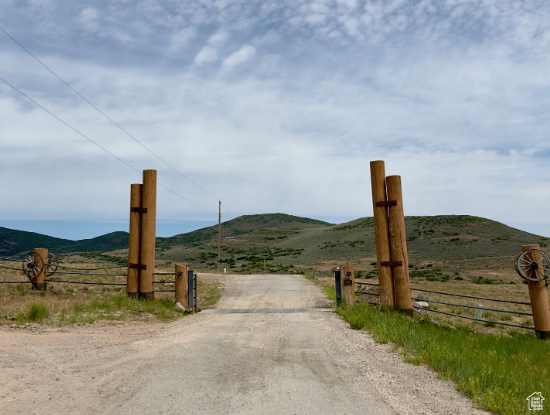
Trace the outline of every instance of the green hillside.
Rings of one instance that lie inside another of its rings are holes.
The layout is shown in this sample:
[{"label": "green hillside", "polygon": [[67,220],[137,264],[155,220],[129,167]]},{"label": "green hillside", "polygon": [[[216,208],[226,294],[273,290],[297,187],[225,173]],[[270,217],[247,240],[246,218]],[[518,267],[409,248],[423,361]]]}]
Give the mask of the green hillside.
[{"label": "green hillside", "polygon": [[52,237],[32,232],[22,231],[0,227],[0,256],[6,257],[13,256],[20,256],[36,248],[47,248],[52,252],[59,254],[74,252],[101,251],[109,251],[127,248],[128,244],[128,233],[124,232],[114,232],[94,238],[77,241],[73,241],[65,239]]},{"label": "green hillside", "polygon": [[[363,275],[375,276],[375,257],[373,218],[361,218],[347,223],[336,225],[316,220],[277,213],[242,216],[222,224],[222,267],[228,271],[245,273],[262,271],[279,272],[295,272],[314,269],[327,272],[333,267],[352,262]],[[511,277],[513,273],[512,262],[523,244],[538,243],[546,250],[547,238],[521,231],[491,220],[477,217],[457,215],[446,216],[406,217],[406,228],[412,277],[430,275],[443,278],[447,274],[456,275],[470,269],[472,276],[490,273]],[[33,233],[0,228],[0,256],[19,255],[37,247],[46,247],[57,254],[92,251],[109,252],[124,259],[127,254],[128,234],[124,232],[115,232],[95,238],[79,241],[70,241]],[[162,263],[181,262],[196,269],[207,270],[217,270],[217,249],[218,227],[213,226],[167,238],[157,238],[157,262]]]},{"label": "green hillside", "polygon": [[[261,229],[275,229],[284,228],[305,229],[332,226],[332,224],[317,220],[278,213],[269,214],[245,215],[223,223],[222,228],[222,237],[228,238],[251,234]],[[157,238],[157,247],[163,249],[179,245],[190,246],[196,246],[201,244],[218,238],[218,226],[216,225],[187,233],[165,238]]]},{"label": "green hillside", "polygon": [[[222,225],[222,267],[235,272],[255,272],[264,269],[264,259],[267,271],[280,272],[316,268],[322,270],[346,263],[355,263],[365,273],[373,270],[372,262],[376,260],[374,237],[373,218],[361,218],[338,226],[320,222],[313,223],[292,221],[278,223],[273,215],[256,215],[252,217],[242,217]],[[452,215],[425,217],[406,217],[406,226],[410,263],[418,269],[427,264],[452,268],[493,268],[497,270],[508,268],[524,243],[539,243],[543,248],[548,243],[547,238],[521,231],[491,220],[471,216]],[[217,226],[159,241],[157,259],[167,261],[179,261],[201,269],[217,269]]]}]

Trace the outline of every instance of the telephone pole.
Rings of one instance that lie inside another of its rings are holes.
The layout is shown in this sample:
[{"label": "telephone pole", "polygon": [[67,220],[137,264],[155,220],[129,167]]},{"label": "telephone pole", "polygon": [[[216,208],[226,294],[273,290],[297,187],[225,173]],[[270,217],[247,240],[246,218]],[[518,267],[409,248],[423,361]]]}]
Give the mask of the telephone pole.
[{"label": "telephone pole", "polygon": [[220,272],[221,258],[221,199],[219,202],[219,213],[218,232],[218,270],[217,268],[218,273]]}]

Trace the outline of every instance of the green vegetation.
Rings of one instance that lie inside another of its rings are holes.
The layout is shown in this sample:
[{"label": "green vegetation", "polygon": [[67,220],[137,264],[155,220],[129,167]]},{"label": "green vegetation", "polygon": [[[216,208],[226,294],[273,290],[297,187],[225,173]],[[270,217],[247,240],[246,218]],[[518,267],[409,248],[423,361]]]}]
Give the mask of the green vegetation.
[{"label": "green vegetation", "polygon": [[94,238],[76,241],[52,237],[31,232],[21,231],[0,227],[0,256],[5,256],[22,255],[32,250],[37,247],[47,247],[53,252],[57,254],[71,252],[99,251],[103,252],[108,251],[127,248],[128,244],[128,232],[114,232]]},{"label": "green vegetation", "polygon": [[[526,398],[534,392],[541,392],[545,397],[550,397],[550,342],[540,341],[533,337],[511,331],[507,335],[499,336],[476,333],[466,327],[460,326],[451,328],[432,323],[428,316],[411,318],[397,312],[381,312],[378,307],[361,304],[346,309],[340,308],[336,311],[355,329],[367,329],[378,343],[392,343],[398,346],[405,357],[405,361],[415,364],[425,364],[437,372],[440,377],[454,381],[458,390],[473,399],[480,407],[498,414],[507,415],[528,413],[526,406]],[[550,414],[550,405],[545,405],[545,410],[539,413]]]},{"label": "green vegetation", "polygon": [[[321,272],[326,272],[333,264],[352,263],[368,278],[376,276],[376,270],[367,266],[376,255],[372,218],[362,218],[343,224],[335,225],[312,219],[282,214],[265,214],[244,216],[222,223],[222,259],[226,268],[232,272],[263,272],[263,261],[269,262],[266,271],[275,272],[300,271],[315,267]],[[460,268],[460,277],[468,281],[474,276],[483,275],[483,269],[489,269],[493,272],[511,268],[510,264],[519,251],[522,244],[531,243],[547,244],[548,238],[521,231],[487,219],[461,215],[406,217],[406,232],[408,240],[409,260],[417,266],[411,269],[413,278],[425,280],[443,281],[456,270]],[[0,255],[20,255],[37,246],[47,246],[53,253],[76,252],[93,252],[93,259],[126,262],[127,232],[118,232],[83,241],[68,241],[36,234],[0,228]],[[217,269],[217,225],[167,238],[157,238],[158,257],[167,263],[182,262],[196,269],[207,270]],[[434,273],[425,273],[427,262],[434,262]],[[285,251],[289,255],[279,255]]]},{"label": "green vegetation", "polygon": [[[154,301],[146,301],[128,297],[122,287],[95,286],[69,286],[61,283],[57,286],[49,285],[47,290],[38,291],[32,290],[30,284],[20,284],[16,286],[0,286],[0,324],[12,324],[23,325],[29,323],[37,323],[50,326],[60,326],[78,324],[91,324],[97,321],[117,321],[140,320],[152,321],[157,320],[166,321],[176,319],[182,316],[182,312],[174,308],[174,293],[156,293]],[[217,303],[221,295],[222,285],[215,279],[210,279],[206,277],[198,277],[198,310],[205,308]]]},{"label": "green vegetation", "polygon": [[60,303],[58,298],[48,302],[48,297],[44,297],[43,301],[29,304],[25,311],[18,314],[14,319],[17,324],[34,323],[42,323],[48,325],[61,326],[69,324],[90,324],[100,320],[128,320],[136,318],[156,318],[164,321],[176,318],[183,313],[174,309],[174,299],[161,298],[150,301],[144,301],[129,297],[124,293],[118,293],[114,295],[102,297],[91,295],[81,301]]},{"label": "green vegetation", "polygon": [[19,324],[23,324],[29,322],[41,322],[49,316],[49,309],[44,302],[38,302],[36,303],[30,304],[26,312],[22,313],[17,316],[16,320]]}]

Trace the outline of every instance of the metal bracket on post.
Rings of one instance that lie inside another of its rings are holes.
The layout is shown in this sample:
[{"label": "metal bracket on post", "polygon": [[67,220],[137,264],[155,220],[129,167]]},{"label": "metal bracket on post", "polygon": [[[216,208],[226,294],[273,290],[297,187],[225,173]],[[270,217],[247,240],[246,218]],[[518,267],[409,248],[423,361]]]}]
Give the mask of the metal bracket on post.
[{"label": "metal bracket on post", "polygon": [[402,266],[402,261],[382,261],[381,264],[381,266],[393,267]]},{"label": "metal bracket on post", "polygon": [[147,208],[139,207],[131,207],[131,212],[144,213],[148,212],[147,211]]},{"label": "metal bracket on post", "polygon": [[393,200],[395,201],[382,201],[376,202],[376,206],[381,207],[386,207],[395,206],[397,205],[397,201]]},{"label": "metal bracket on post", "polygon": [[132,263],[128,264],[129,269],[130,268],[133,268],[141,270],[146,270],[147,267],[146,264],[141,264]]}]

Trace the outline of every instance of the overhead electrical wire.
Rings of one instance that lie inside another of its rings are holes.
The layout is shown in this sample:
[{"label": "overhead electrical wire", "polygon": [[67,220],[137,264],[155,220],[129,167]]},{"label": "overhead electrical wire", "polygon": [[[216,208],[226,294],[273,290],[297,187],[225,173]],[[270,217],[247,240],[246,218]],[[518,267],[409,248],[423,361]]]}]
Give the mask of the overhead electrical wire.
[{"label": "overhead electrical wire", "polygon": [[[0,76],[0,80],[38,107],[81,136],[128,167],[141,175],[142,172],[101,145],[71,125],[51,111],[26,94],[15,86]],[[163,185],[158,183],[159,186],[172,193],[184,200],[202,209],[215,214],[216,212],[198,204]]]},{"label": "overhead electrical wire", "polygon": [[23,45],[0,26],[0,30],[17,45],[22,49],[59,80],[76,94],[83,100],[133,140],[141,146],[157,159],[174,171],[182,177],[204,192],[218,200],[221,199],[195,182],[169,163],[159,156],[110,117],[85,97],[77,90],[68,83]]}]

